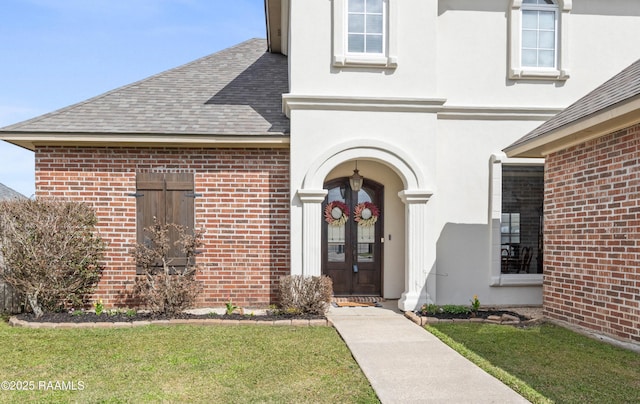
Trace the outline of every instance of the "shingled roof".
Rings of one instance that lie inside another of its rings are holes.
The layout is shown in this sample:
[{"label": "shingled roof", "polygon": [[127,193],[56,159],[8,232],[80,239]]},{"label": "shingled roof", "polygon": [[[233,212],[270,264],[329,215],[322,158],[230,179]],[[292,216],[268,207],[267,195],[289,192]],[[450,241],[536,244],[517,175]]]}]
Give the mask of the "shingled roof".
[{"label": "shingled roof", "polygon": [[[615,119],[618,127],[628,124],[636,119],[640,120],[640,110],[632,111],[621,111],[615,114],[604,115],[600,121],[594,121],[591,125],[586,121],[620,106],[640,98],[640,59],[591,92],[568,107],[564,110],[505,149],[508,155],[531,156],[531,151],[537,149],[536,153],[545,153],[539,151],[544,144],[552,141],[559,143],[558,135],[562,130],[566,131],[565,138],[571,136],[573,143],[586,140],[597,134],[597,125],[604,127],[601,121],[605,119],[611,121]],[[572,127],[576,128],[571,132]]]},{"label": "shingled roof", "polygon": [[4,185],[4,184],[0,183],[0,201],[3,201],[19,199],[28,199],[24,195]]},{"label": "shingled roof", "polygon": [[[253,39],[216,53],[57,111],[0,129],[0,138],[19,144],[15,139],[32,135],[105,134],[124,135],[128,134],[169,135],[163,138],[180,140],[180,136],[233,136],[288,137],[289,121],[281,111],[282,94],[288,92],[287,60],[285,56],[267,52],[267,42],[262,39]],[[21,145],[31,148],[27,143]]]}]

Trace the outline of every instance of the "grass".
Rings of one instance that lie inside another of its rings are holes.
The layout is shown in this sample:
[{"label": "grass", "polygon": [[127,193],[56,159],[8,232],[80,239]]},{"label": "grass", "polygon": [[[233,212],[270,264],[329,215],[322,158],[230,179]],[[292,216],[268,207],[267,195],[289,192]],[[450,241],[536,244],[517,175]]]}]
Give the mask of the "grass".
[{"label": "grass", "polygon": [[[258,402],[334,403],[345,402],[376,403],[378,398],[336,331],[329,327],[219,326],[152,326],[123,329],[70,329],[56,330],[13,328],[0,322],[0,381],[35,381],[36,391],[0,391],[0,402],[90,402],[113,403],[136,402],[216,402],[235,403]],[[76,391],[37,390],[40,381],[82,382],[84,389]]]},{"label": "grass", "polygon": [[534,403],[550,402],[567,403],[640,403],[640,354],[604,343],[551,324],[543,324],[528,328],[519,328],[489,324],[467,323],[444,323],[427,326],[428,330]]}]

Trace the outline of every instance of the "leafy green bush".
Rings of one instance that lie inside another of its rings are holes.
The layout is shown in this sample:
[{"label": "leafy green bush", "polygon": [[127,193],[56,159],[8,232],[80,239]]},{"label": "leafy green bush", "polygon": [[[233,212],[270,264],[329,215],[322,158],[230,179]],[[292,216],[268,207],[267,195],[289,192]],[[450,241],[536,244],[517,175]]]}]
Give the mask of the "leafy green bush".
[{"label": "leafy green bush", "polygon": [[19,200],[0,202],[0,254],[3,258],[0,262],[0,275],[4,281],[26,297],[31,309],[38,318],[45,311],[55,311],[69,307],[81,307],[87,304],[90,295],[99,281],[102,269],[101,265],[105,244],[96,231],[97,218],[92,208],[83,203],[39,200]]},{"label": "leafy green bush", "polygon": [[279,300],[282,310],[287,313],[294,314],[301,314],[324,315],[328,308],[333,294],[332,283],[331,279],[327,276],[313,277],[307,277],[300,275],[291,275],[280,278],[279,288]]},{"label": "leafy green bush", "polygon": [[442,312],[450,314],[458,315],[459,314],[467,314],[470,312],[470,308],[466,306],[458,305],[443,305],[442,308]]}]

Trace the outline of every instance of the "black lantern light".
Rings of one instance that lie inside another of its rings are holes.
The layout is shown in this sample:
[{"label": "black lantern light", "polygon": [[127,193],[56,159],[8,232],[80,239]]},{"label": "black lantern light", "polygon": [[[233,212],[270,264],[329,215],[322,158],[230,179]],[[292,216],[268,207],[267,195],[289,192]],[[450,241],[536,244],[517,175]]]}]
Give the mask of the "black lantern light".
[{"label": "black lantern light", "polygon": [[353,173],[354,174],[349,177],[349,182],[352,190],[356,192],[359,192],[362,188],[364,177],[359,174],[359,170],[357,168],[357,160],[356,163],[356,167]]}]

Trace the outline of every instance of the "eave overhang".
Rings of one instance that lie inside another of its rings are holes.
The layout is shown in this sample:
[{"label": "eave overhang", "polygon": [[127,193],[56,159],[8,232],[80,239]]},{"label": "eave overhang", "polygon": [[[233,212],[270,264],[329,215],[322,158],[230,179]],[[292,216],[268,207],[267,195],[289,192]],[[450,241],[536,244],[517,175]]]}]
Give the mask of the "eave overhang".
[{"label": "eave overhang", "polygon": [[633,125],[640,122],[640,95],[638,95],[587,116],[523,142],[512,145],[504,149],[508,157],[523,157],[536,158],[545,157],[553,153],[585,142]]},{"label": "eave overhang", "polygon": [[280,53],[284,55],[288,55],[288,14],[289,0],[265,0],[266,32],[267,30],[268,51],[274,53]]},{"label": "eave overhang", "polygon": [[4,131],[0,135],[0,139],[23,148],[34,151],[37,146],[80,146],[103,147],[160,147],[183,148],[218,148],[222,147],[229,148],[239,147],[244,148],[289,148],[289,135],[227,135],[175,134],[114,133],[33,133]]}]

